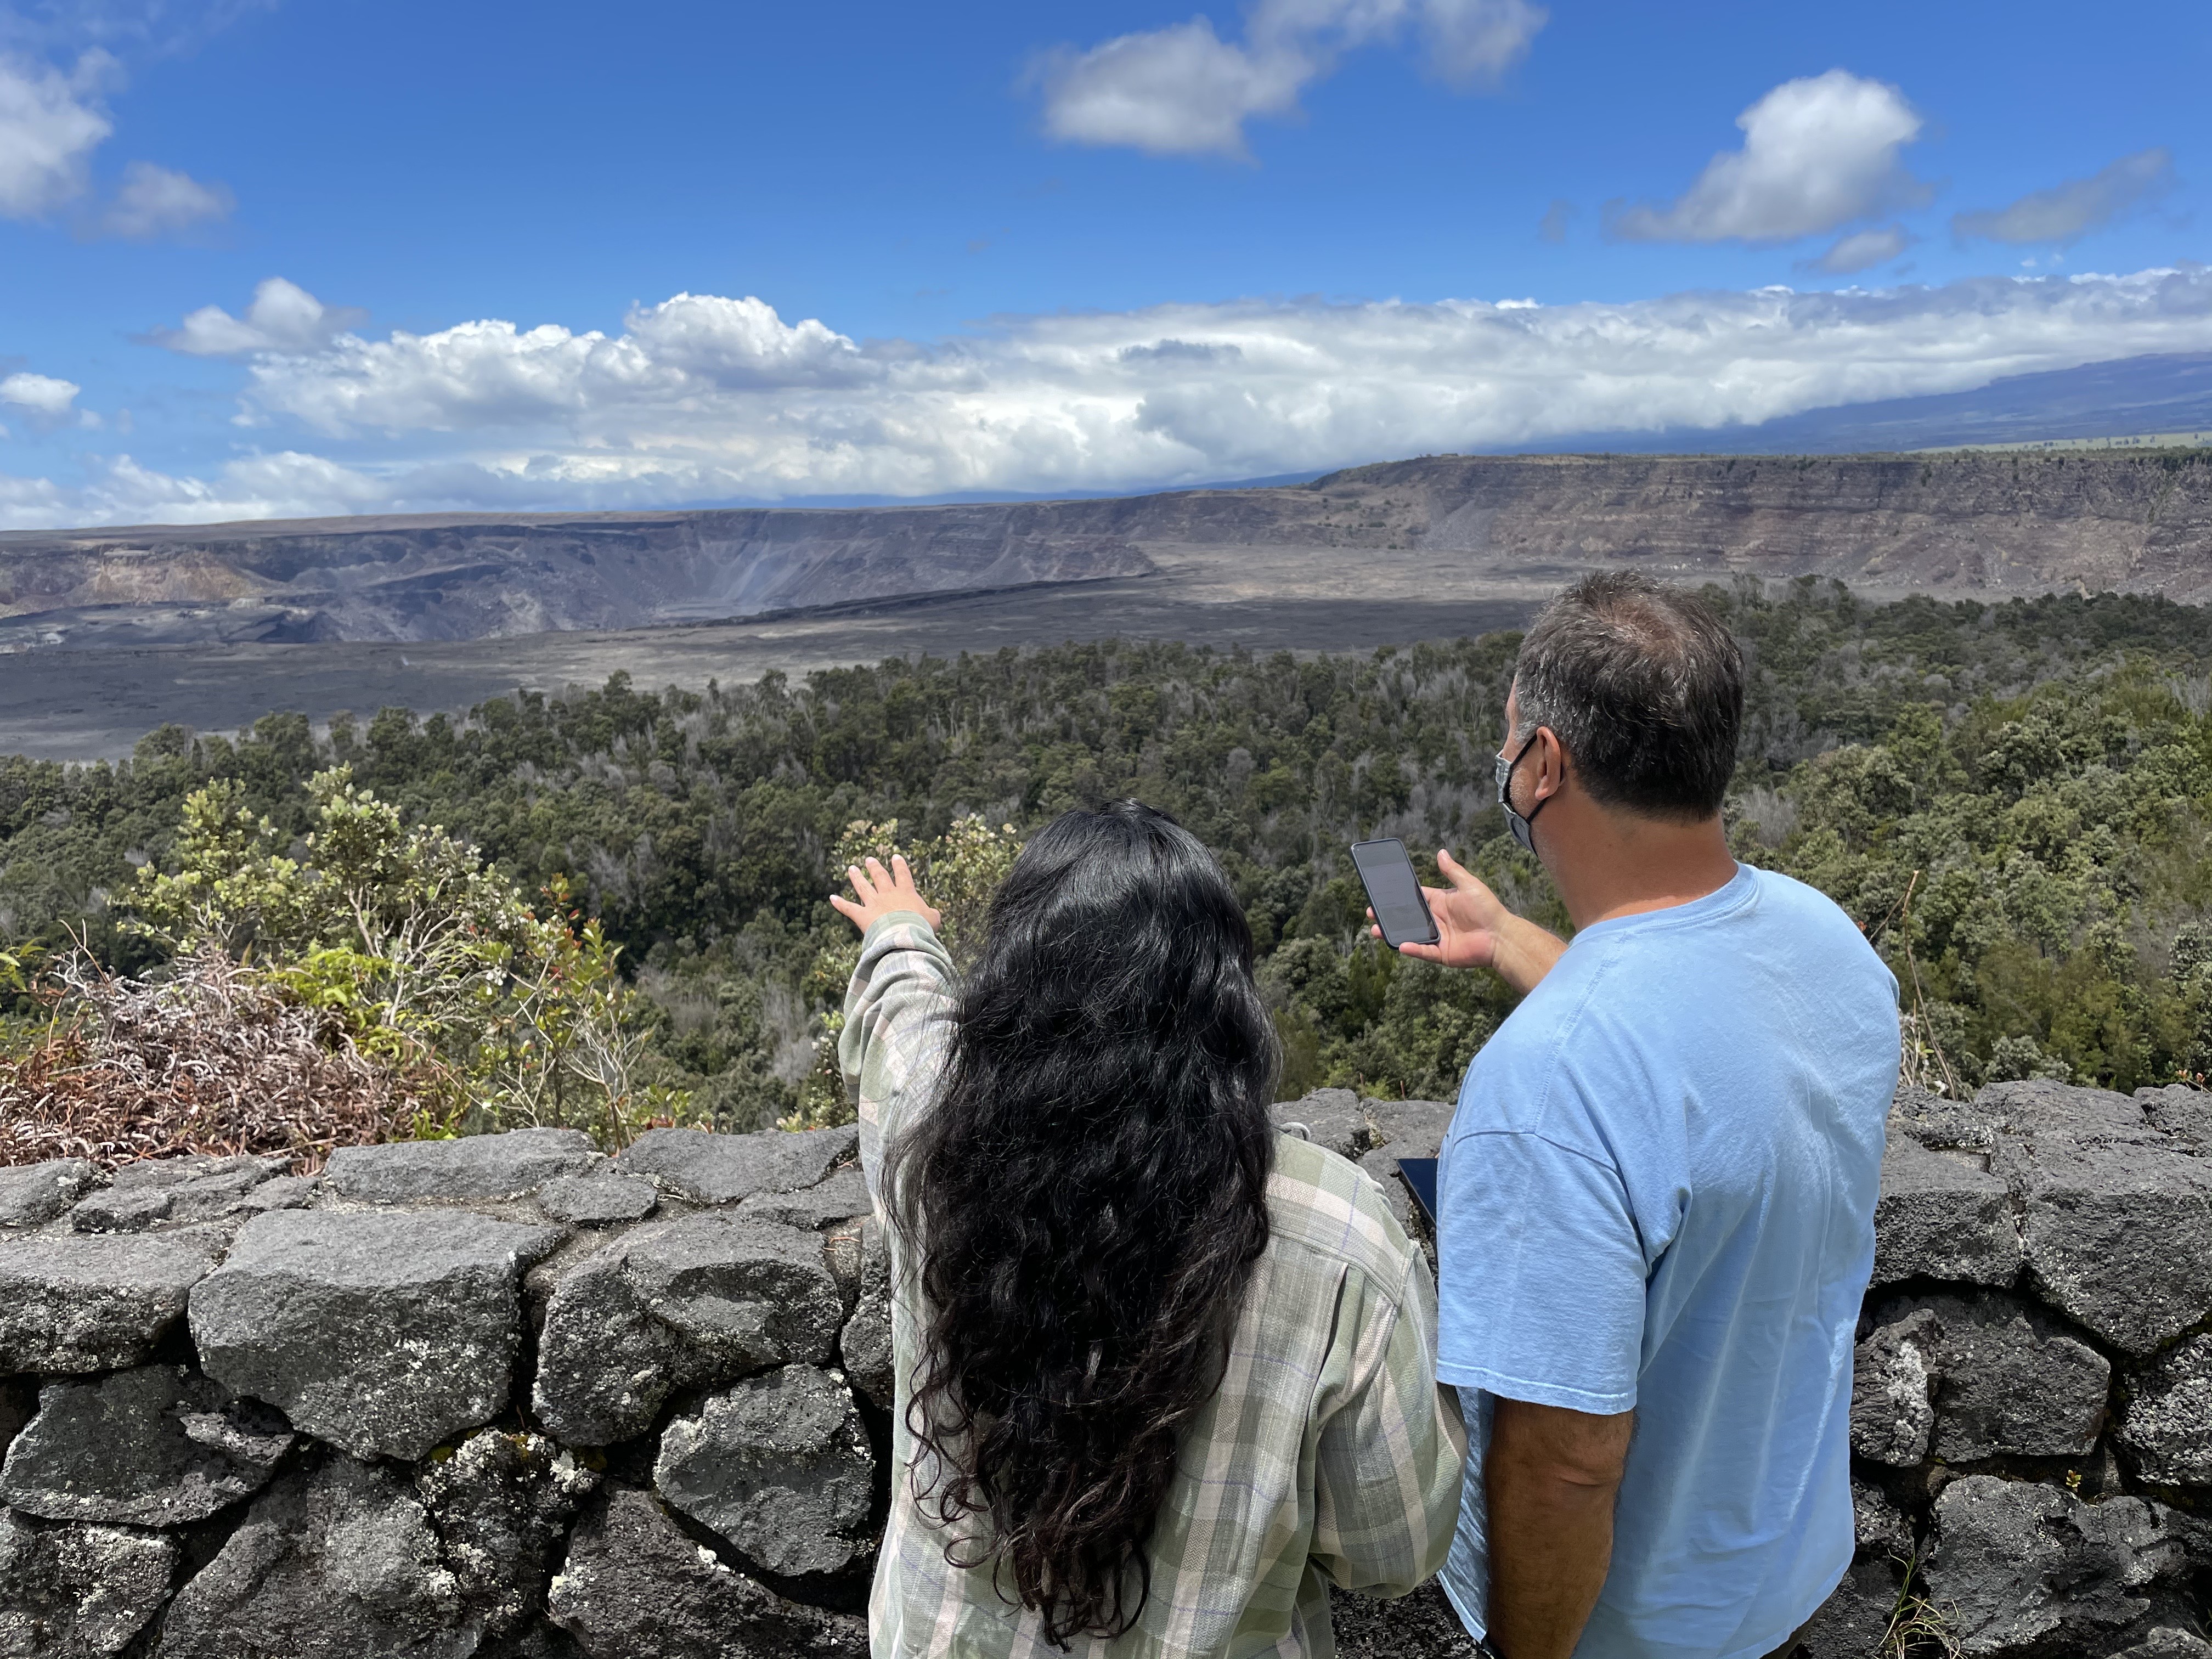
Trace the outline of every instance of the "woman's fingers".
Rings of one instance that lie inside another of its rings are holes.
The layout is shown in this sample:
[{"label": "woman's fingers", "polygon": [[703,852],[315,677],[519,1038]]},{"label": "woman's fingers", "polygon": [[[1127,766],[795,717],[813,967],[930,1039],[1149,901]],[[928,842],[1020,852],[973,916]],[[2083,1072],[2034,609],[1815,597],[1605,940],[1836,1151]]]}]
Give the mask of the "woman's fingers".
[{"label": "woman's fingers", "polygon": [[[862,906],[872,904],[876,897],[875,886],[869,875],[858,866],[848,866],[846,874]],[[872,866],[876,861],[870,860]]]}]

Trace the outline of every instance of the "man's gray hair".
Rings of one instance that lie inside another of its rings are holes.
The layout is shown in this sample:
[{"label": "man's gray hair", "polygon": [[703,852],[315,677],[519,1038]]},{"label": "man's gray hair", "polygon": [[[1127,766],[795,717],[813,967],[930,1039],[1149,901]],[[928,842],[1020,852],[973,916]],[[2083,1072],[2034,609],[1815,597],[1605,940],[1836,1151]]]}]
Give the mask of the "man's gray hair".
[{"label": "man's gray hair", "polygon": [[1580,579],[1549,604],[1523,638],[1514,681],[1520,729],[1510,736],[1514,753],[1540,726],[1553,730],[1584,789],[1598,802],[1666,819],[1692,823],[1718,812],[1735,763],[1745,694],[1741,650],[1711,608],[1694,597],[1632,572],[1602,572]]}]

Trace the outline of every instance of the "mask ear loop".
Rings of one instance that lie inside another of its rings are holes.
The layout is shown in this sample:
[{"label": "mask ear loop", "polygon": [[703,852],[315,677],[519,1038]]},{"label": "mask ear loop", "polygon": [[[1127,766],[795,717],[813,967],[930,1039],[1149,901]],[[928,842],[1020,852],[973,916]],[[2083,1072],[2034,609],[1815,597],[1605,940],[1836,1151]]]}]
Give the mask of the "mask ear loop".
[{"label": "mask ear loop", "polygon": [[1523,850],[1533,854],[1533,821],[1550,798],[1540,798],[1524,817],[1510,802],[1510,784],[1519,763],[1535,742],[1540,728],[1536,732],[1533,732],[1505,766],[1498,779],[1498,803],[1505,815],[1510,830],[1516,842]]}]

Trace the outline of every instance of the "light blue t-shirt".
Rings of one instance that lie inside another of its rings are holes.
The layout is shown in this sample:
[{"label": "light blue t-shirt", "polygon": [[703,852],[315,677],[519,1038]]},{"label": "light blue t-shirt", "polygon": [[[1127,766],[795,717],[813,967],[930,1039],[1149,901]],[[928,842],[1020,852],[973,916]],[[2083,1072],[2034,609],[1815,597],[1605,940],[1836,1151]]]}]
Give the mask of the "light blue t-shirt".
[{"label": "light blue t-shirt", "polygon": [[1461,1521],[1443,1582],[1471,1631],[1483,1632],[1488,1589],[1482,1461],[1494,1395],[1595,1414],[1638,1413],[1617,1509],[1613,1563],[1577,1659],[1764,1659],[1820,1605],[1852,1559],[1848,1423],[1855,1325],[1872,1267],[1880,1164],[1900,1053],[1895,981],[1854,924],[1825,896],[1788,878],[1742,866],[1724,887],[1688,904],[1589,926],[1480,1053],[1469,1070],[1440,1164],[1440,1377],[1462,1391],[1472,1441]]}]

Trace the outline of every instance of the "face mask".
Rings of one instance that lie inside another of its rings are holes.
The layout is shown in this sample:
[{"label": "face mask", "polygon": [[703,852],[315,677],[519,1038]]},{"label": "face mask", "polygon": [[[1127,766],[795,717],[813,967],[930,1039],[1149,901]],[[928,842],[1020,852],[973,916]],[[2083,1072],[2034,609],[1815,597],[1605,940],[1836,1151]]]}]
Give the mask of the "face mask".
[{"label": "face mask", "polygon": [[1510,833],[1522,848],[1534,854],[1532,821],[1550,798],[1539,799],[1526,817],[1513,807],[1509,799],[1510,781],[1519,761],[1534,743],[1536,735],[1533,732],[1510,759],[1502,753],[1494,757],[1494,775],[1497,785],[1498,803],[1504,813]]}]

